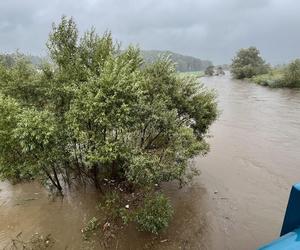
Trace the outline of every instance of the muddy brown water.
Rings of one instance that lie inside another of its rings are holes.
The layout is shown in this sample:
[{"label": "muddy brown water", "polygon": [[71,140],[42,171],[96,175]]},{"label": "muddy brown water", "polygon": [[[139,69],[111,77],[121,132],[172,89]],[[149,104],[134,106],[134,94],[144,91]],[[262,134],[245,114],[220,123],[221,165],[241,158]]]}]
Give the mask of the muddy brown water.
[{"label": "muddy brown water", "polygon": [[[163,187],[165,193],[170,197],[175,209],[175,214],[168,230],[158,237],[139,232],[131,225],[116,236],[110,249],[204,249],[221,250],[225,249],[240,250],[254,249],[278,236],[281,226],[291,185],[300,181],[300,91],[285,89],[271,89],[244,82],[231,80],[228,76],[204,78],[200,80],[209,88],[216,89],[221,115],[211,128],[210,135],[211,152],[204,158],[195,158],[194,163],[201,171],[201,175],[195,179],[191,185],[179,190],[175,184],[169,184]],[[87,243],[82,238],[80,230],[87,221],[94,216],[100,216],[96,206],[100,195],[92,189],[71,192],[62,199],[56,198],[54,201],[38,183],[31,183],[12,185],[7,182],[0,182],[0,249],[4,248],[20,231],[24,240],[36,232],[52,235],[55,240],[55,249],[103,249],[99,242]]]}]

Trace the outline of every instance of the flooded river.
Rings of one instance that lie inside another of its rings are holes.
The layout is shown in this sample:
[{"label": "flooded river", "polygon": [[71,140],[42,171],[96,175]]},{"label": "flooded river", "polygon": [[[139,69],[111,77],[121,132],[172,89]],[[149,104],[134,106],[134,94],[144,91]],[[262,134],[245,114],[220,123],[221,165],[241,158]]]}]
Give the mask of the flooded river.
[{"label": "flooded river", "polygon": [[[177,187],[174,183],[163,187],[165,192],[170,197],[175,208],[175,214],[170,226],[161,236],[157,237],[139,232],[131,225],[114,239],[111,249],[179,249],[246,250],[254,249],[278,236],[280,229],[291,185],[300,180],[300,91],[284,89],[271,89],[244,82],[231,80],[228,76],[220,77],[202,78],[201,81],[209,88],[216,89],[221,113],[219,118],[212,127],[210,133],[211,152],[204,158],[197,158],[193,161],[201,171],[201,175],[194,180],[193,184],[178,191]],[[34,233],[51,234],[55,240],[55,249],[102,249],[97,241],[90,245],[82,239],[80,230],[87,221],[94,216],[100,216],[96,206],[100,195],[92,189],[68,194],[63,200],[58,198],[54,200],[49,197],[47,192],[36,183],[11,185],[7,182],[0,182],[0,249],[4,248],[18,233],[22,232],[22,237],[27,238]]]}]

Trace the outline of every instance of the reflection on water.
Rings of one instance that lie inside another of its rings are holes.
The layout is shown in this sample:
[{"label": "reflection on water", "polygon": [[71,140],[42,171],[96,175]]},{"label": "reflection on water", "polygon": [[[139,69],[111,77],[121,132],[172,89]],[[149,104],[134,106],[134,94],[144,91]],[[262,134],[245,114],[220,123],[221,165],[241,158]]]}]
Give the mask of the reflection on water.
[{"label": "reflection on water", "polygon": [[[162,188],[170,197],[175,208],[174,218],[166,232],[158,237],[139,232],[131,225],[114,240],[112,249],[246,249],[252,249],[278,236],[291,184],[300,180],[300,139],[300,91],[284,89],[271,89],[244,82],[231,80],[228,76],[220,77],[203,78],[202,82],[209,88],[216,89],[221,113],[219,119],[212,127],[210,132],[213,137],[209,139],[211,144],[211,151],[206,158],[195,158],[196,164],[201,171],[201,175],[195,179],[193,185],[178,190],[176,184],[170,184]],[[72,192],[63,199],[52,200],[46,191],[36,183],[19,184],[13,186],[6,182],[0,182],[0,249],[21,231],[25,238],[36,232],[46,234],[51,233],[56,240],[55,249],[101,249],[96,241],[92,247],[82,240],[80,229],[92,217],[100,214],[95,207],[100,195],[92,189]]]}]

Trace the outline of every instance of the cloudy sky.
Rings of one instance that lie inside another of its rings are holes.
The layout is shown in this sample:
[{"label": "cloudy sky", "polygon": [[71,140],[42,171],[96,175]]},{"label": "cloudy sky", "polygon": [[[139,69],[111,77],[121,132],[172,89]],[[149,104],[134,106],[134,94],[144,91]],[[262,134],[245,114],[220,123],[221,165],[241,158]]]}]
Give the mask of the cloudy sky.
[{"label": "cloudy sky", "polygon": [[267,61],[274,64],[286,62],[296,57],[300,57],[300,0],[294,0],[79,0],[0,0],[0,52],[11,52],[19,49],[24,52],[36,55],[42,55],[46,54],[45,43],[53,22],[58,22],[63,14],[74,17],[81,32],[93,26],[100,34],[107,30],[111,30],[115,38],[125,46],[129,44],[136,44],[145,49],[169,50],[205,59],[209,59],[216,63],[229,63],[236,50],[242,47],[257,46]]}]

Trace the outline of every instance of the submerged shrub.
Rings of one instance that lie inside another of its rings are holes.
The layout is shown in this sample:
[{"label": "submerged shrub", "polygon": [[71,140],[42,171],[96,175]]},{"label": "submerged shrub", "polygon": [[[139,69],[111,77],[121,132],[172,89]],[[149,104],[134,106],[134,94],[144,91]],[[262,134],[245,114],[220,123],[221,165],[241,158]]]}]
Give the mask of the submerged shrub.
[{"label": "submerged shrub", "polygon": [[85,226],[81,231],[83,235],[84,239],[88,239],[91,235],[95,233],[95,231],[99,228],[100,224],[98,219],[95,217],[94,217],[90,219]]},{"label": "submerged shrub", "polygon": [[143,207],[139,209],[136,215],[135,220],[138,224],[138,228],[143,231],[147,231],[152,233],[157,234],[168,226],[170,220],[173,214],[173,210],[171,205],[168,199],[162,194],[154,194],[154,195],[146,197]]},{"label": "submerged shrub", "polygon": [[15,237],[15,238],[11,240],[10,244],[3,248],[3,250],[21,250],[19,249],[28,250],[42,250],[53,249],[55,244],[55,239],[50,235],[52,234],[44,235],[37,233],[33,234],[28,240],[24,240],[22,236],[22,232]]},{"label": "submerged shrub", "polygon": [[[40,180],[61,192],[66,184],[70,185],[78,180],[82,183],[93,183],[96,188],[104,190],[109,181],[126,186],[128,191],[143,190],[151,190],[162,182],[177,181],[184,184],[187,179],[187,173],[191,173],[189,160],[198,154],[204,154],[209,150],[205,140],[210,126],[217,116],[217,106],[215,93],[206,89],[194,78],[178,77],[174,63],[167,58],[161,58],[154,63],[145,65],[138,49],[131,46],[123,51],[119,50],[119,44],[114,42],[109,31],[101,37],[92,29],[80,37],[74,19],[63,17],[58,25],[54,24],[47,44],[51,61],[41,66],[39,71],[22,59],[10,67],[0,64],[0,177],[7,179],[25,180],[30,179]],[[158,207],[169,208],[169,204],[162,196],[157,196],[152,203],[148,199],[144,209],[138,217],[142,224],[143,214],[153,208],[152,214],[156,211],[157,225],[153,216],[149,220],[149,231],[157,232],[166,225],[170,213]],[[118,208],[118,201],[113,196],[104,206]],[[116,212],[112,209],[112,218],[119,214],[127,221],[124,211]]]},{"label": "submerged shrub", "polygon": [[105,214],[108,220],[114,220],[120,216],[121,202],[121,198],[119,194],[115,191],[108,191],[104,196],[103,200],[98,206],[98,208],[102,210]]}]

